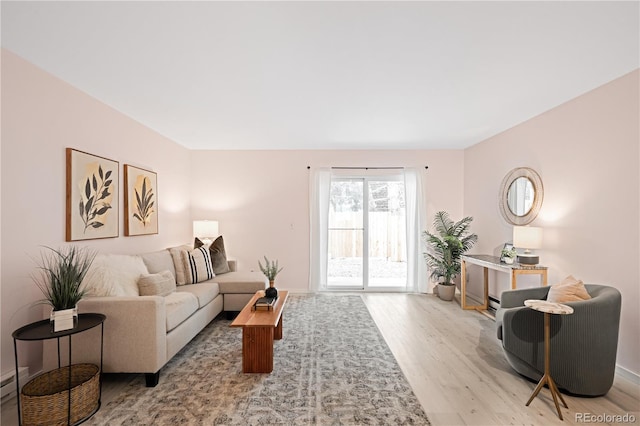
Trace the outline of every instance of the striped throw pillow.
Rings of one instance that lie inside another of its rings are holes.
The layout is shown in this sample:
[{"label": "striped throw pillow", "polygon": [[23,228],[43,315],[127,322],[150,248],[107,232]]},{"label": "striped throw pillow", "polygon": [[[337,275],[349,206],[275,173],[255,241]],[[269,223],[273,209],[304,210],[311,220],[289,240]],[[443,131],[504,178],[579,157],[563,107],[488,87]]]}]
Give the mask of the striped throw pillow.
[{"label": "striped throw pillow", "polygon": [[193,284],[211,279],[215,276],[209,251],[206,247],[202,247],[189,251],[186,250],[182,252],[182,257],[185,273],[185,284]]}]

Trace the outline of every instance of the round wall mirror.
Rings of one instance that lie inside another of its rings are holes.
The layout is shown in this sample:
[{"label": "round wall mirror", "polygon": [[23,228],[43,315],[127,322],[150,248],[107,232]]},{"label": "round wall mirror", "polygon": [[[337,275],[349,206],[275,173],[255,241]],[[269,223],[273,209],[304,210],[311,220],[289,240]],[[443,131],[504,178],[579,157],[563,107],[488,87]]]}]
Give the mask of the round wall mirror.
[{"label": "round wall mirror", "polygon": [[507,222],[516,225],[525,225],[533,221],[538,214],[542,204],[543,194],[543,190],[542,181],[540,177],[533,169],[522,167],[511,170],[505,177],[502,182],[499,199],[500,211]]}]

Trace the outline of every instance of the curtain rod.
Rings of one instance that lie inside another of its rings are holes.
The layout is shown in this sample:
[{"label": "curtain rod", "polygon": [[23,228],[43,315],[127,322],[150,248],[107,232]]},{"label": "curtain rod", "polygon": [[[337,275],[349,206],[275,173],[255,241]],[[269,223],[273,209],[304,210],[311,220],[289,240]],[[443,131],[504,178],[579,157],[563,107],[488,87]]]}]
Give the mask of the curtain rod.
[{"label": "curtain rod", "polygon": [[[366,170],[373,169],[371,170],[384,169],[404,169],[404,167],[331,167],[331,169],[355,169]],[[311,168],[311,166],[307,166],[307,170]],[[425,170],[429,168],[429,166],[425,166]]]}]

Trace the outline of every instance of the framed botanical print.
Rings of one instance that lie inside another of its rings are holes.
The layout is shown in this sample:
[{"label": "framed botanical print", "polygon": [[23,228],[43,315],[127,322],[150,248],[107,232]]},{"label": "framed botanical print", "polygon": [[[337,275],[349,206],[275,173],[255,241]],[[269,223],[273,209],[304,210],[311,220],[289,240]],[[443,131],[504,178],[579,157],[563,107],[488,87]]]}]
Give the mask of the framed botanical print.
[{"label": "framed botanical print", "polygon": [[67,147],[66,152],[66,241],[73,241],[104,238],[114,238],[118,236],[119,232],[118,202],[119,198],[118,183],[119,162]]},{"label": "framed botanical print", "polygon": [[124,188],[125,236],[149,235],[158,233],[158,206],[157,199],[158,195],[157,178],[157,173],[126,164],[124,166],[124,178],[125,184]]}]

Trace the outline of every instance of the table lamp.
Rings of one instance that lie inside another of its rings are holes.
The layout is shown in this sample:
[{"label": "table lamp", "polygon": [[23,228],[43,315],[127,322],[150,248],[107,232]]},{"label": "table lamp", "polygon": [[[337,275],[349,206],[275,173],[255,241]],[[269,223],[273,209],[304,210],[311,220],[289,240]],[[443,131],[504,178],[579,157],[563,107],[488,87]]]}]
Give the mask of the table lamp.
[{"label": "table lamp", "polygon": [[520,264],[532,266],[539,264],[539,256],[532,254],[531,249],[541,248],[542,244],[542,228],[538,227],[522,226],[514,226],[513,231],[513,246],[524,249],[524,253],[517,256],[517,260]]},{"label": "table lamp", "polygon": [[198,220],[193,222],[193,232],[194,236],[200,239],[204,245],[210,245],[213,241],[219,234],[218,221],[206,220]]}]

